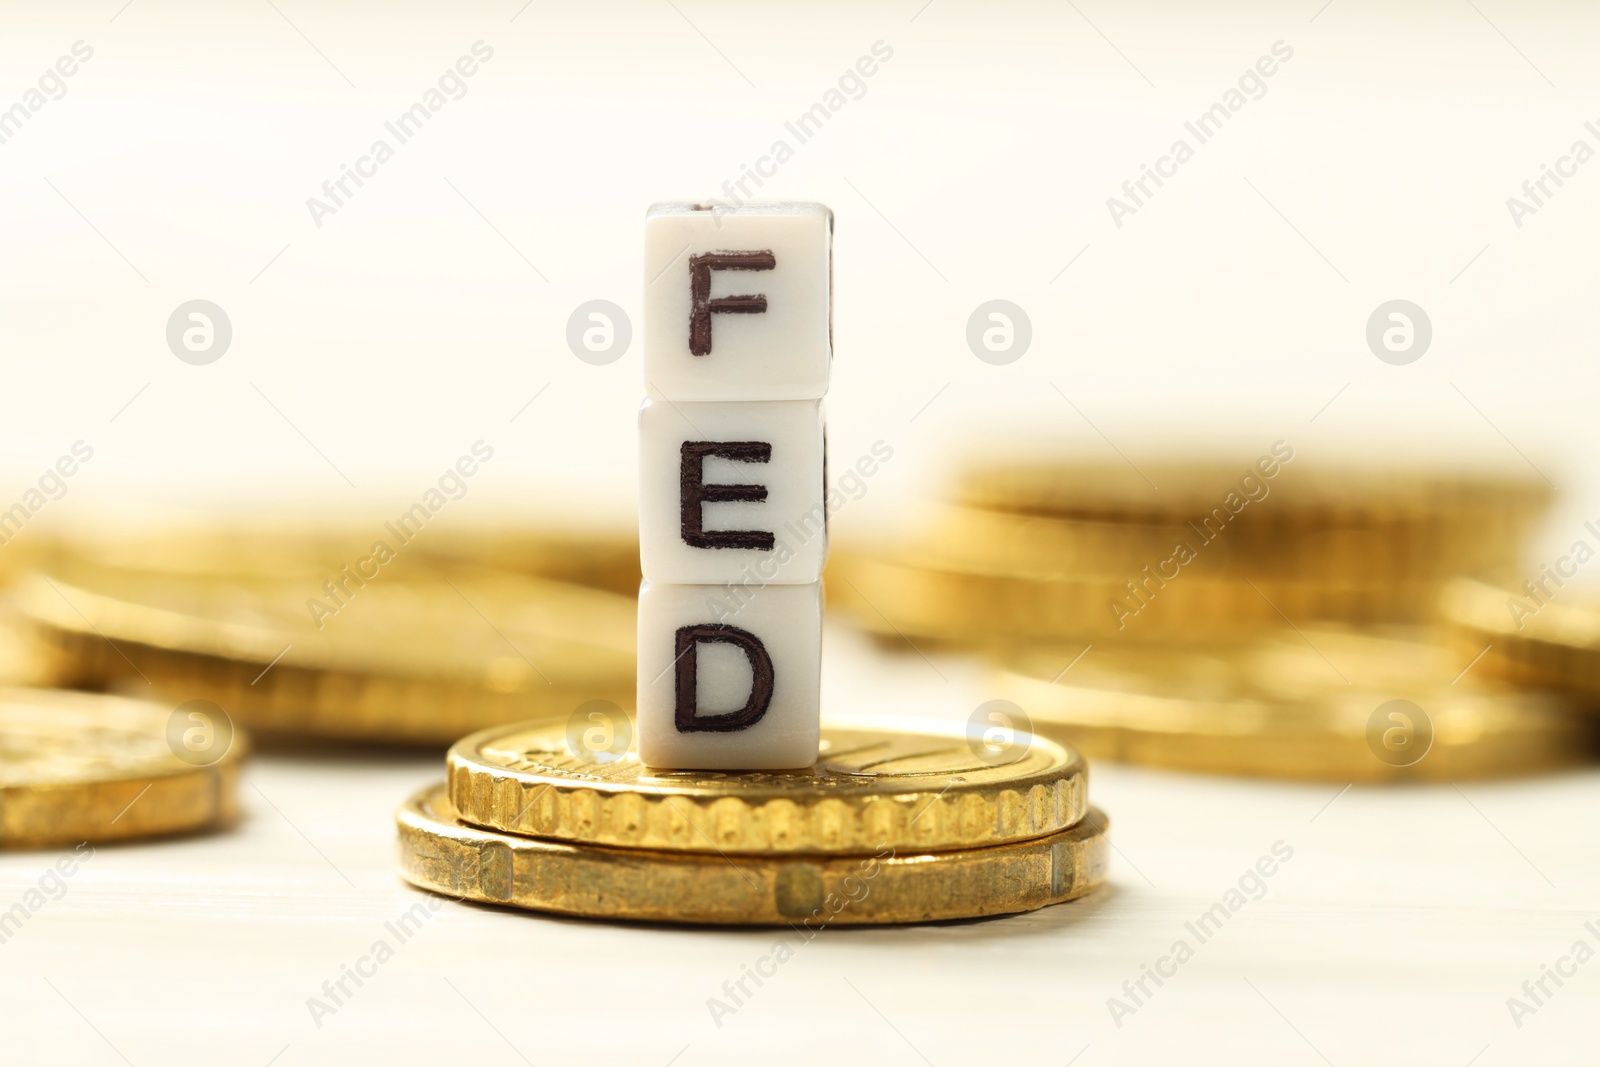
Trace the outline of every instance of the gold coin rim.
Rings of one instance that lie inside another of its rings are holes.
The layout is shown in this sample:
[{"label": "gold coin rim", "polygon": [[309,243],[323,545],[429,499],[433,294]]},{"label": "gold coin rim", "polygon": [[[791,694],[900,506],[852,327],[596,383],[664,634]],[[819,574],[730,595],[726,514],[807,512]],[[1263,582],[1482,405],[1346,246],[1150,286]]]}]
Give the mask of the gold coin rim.
[{"label": "gold coin rim", "polygon": [[1227,461],[1216,456],[1181,462],[1148,457],[1138,460],[1138,472],[1123,463],[1093,463],[1061,459],[980,454],[959,464],[943,497],[958,505],[1011,513],[1133,521],[1187,518],[1193,509],[1219,506],[1245,475],[1258,476],[1280,500],[1276,507],[1281,524],[1320,523],[1339,516],[1347,520],[1441,518],[1459,522],[1471,516],[1517,512],[1524,521],[1548,507],[1555,493],[1537,479],[1512,470],[1474,471],[1452,466],[1403,472],[1372,464],[1318,465],[1280,461],[1280,474],[1261,479],[1253,460]]},{"label": "gold coin rim", "polygon": [[1600,611],[1600,605],[1590,600],[1551,600],[1538,607],[1535,615],[1517,624],[1506,610],[1509,599],[1522,599],[1515,590],[1489,580],[1460,577],[1448,584],[1441,597],[1441,612],[1461,647],[1482,658],[1481,670],[1509,682],[1561,692],[1580,699],[1583,709],[1592,716],[1600,714]]},{"label": "gold coin rim", "polygon": [[[44,634],[69,633],[126,641],[154,650],[260,666],[276,662],[290,643],[300,648],[295,665],[309,671],[402,678],[412,677],[469,683],[481,673],[477,667],[410,675],[393,660],[362,656],[345,644],[328,648],[304,643],[305,633],[286,626],[244,624],[161,607],[100,590],[82,579],[95,577],[96,568],[82,564],[75,573],[51,576],[42,571],[26,576],[7,593],[10,604],[26,623]],[[627,598],[615,592],[543,577],[477,568],[459,581],[489,584],[501,579],[530,587],[551,586],[553,595],[567,596],[623,611]],[[560,638],[574,648],[587,647],[607,657],[625,657],[621,642]],[[414,577],[396,576],[386,581],[386,588],[411,588],[439,594],[432,584]],[[596,671],[561,679],[564,685],[602,685],[614,672]],[[288,575],[245,576],[245,581],[280,584],[286,589],[301,589]],[[203,576],[173,574],[167,581],[203,587],[214,584]],[[106,574],[116,574],[115,568],[104,568]],[[614,673],[632,676],[632,669]],[[153,574],[136,572],[141,579]],[[509,649],[505,658],[516,659]]]},{"label": "gold coin rim", "polygon": [[[179,761],[141,764],[74,778],[0,784],[0,849],[33,848],[82,842],[106,842],[178,834],[226,825],[238,819],[237,787],[239,772],[252,747],[249,734],[235,720],[230,748],[212,764],[190,766]],[[150,708],[154,719],[164,717],[168,710],[156,702],[108,694],[0,687],[0,701],[14,700],[24,704],[31,693],[48,701]],[[109,822],[101,818],[106,811],[114,812]]]},{"label": "gold coin rim", "polygon": [[[776,884],[783,867],[819,870],[824,884],[875,859],[890,877],[856,903],[828,916],[826,925],[874,926],[958,920],[1023,912],[1087,896],[1105,883],[1109,857],[1109,818],[1093,806],[1077,824],[1045,837],[981,848],[932,853],[804,856],[715,855],[615,848],[550,841],[487,830],[462,822],[450,805],[445,783],[435,783],[415,793],[396,810],[403,878],[417,888],[455,899],[600,920],[659,922],[689,925],[801,927],[807,917],[782,913],[767,887]],[[659,876],[715,882],[718,893],[649,893],[651,879]],[[935,893],[921,893],[916,904],[894,900],[894,886],[913,886],[942,876],[948,881]],[[1019,865],[1047,867],[1049,879],[984,878],[985,868],[1002,866],[1014,877]],[[437,878],[437,861],[448,853],[453,861],[475,853],[476,882],[463,875],[460,861],[448,864],[453,880]],[[1070,879],[1063,882],[1055,865],[1070,862]],[[602,869],[610,878],[591,877]]]},{"label": "gold coin rim", "polygon": [[[686,771],[652,781],[587,779],[510,767],[484,756],[484,749],[510,734],[529,732],[563,733],[561,720],[547,719],[490,727],[455,742],[445,757],[450,800],[465,822],[495,831],[582,844],[679,852],[846,854],[870,841],[943,852],[1047,836],[1079,821],[1088,810],[1088,764],[1074,747],[1032,732],[1027,756],[1043,752],[1044,766],[1013,776],[972,783],[957,775],[933,773],[913,779],[863,777],[859,788],[832,785],[814,793],[718,771],[691,782]],[[828,717],[822,733],[882,733],[954,743],[967,738],[957,724],[907,717],[859,715]],[[793,837],[771,831],[765,816],[771,810]]]},{"label": "gold coin rim", "polygon": [[[1272,698],[1255,692],[1204,700],[1103,688],[1086,689],[1109,705],[1121,704],[1126,710],[1114,715],[1064,709],[1061,704],[1079,690],[1005,668],[996,668],[991,685],[1028,711],[1036,732],[1078,746],[1089,759],[1188,771],[1278,779],[1376,783],[1506,777],[1578,765],[1591,760],[1597,741],[1592,722],[1560,701],[1517,692],[1482,691],[1471,694],[1475,699],[1525,701],[1527,706],[1500,716],[1499,729],[1457,739],[1452,733],[1455,723],[1447,711],[1432,710],[1433,738],[1430,750],[1414,764],[1398,766],[1381,761],[1371,751],[1365,734],[1339,728],[1345,718],[1332,703]],[[1166,712],[1169,719],[1154,724],[1138,715],[1140,705]],[[1372,709],[1394,695],[1370,692]],[[1408,695],[1428,712],[1426,695]],[[1362,695],[1341,693],[1341,700]],[[1252,726],[1265,722],[1271,729]]]}]

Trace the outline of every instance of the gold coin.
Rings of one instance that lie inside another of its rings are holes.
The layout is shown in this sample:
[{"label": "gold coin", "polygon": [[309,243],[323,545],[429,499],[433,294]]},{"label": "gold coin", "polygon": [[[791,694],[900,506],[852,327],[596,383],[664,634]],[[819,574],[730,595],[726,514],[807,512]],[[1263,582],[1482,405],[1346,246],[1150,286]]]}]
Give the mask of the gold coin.
[{"label": "gold coin", "polygon": [[1118,521],[1200,520],[1213,515],[1226,520],[1253,514],[1279,525],[1338,526],[1447,515],[1499,540],[1515,540],[1550,502],[1551,490],[1542,480],[1517,474],[1418,469],[1402,471],[1371,466],[1335,465],[1298,457],[1281,442],[1256,458],[1234,461],[1207,459],[1099,463],[1047,452],[999,455],[968,460],[956,473],[951,495],[955,502],[982,509]]},{"label": "gold coin", "polygon": [[237,818],[237,770],[248,748],[247,737],[210,709],[173,710],[152,703],[96,694],[17,688],[0,690],[0,846],[21,847],[120,840],[200,830],[230,823]]},{"label": "gold coin", "polygon": [[1600,605],[1579,595],[1534,596],[1526,590],[1520,592],[1489,582],[1462,578],[1448,585],[1442,598],[1443,612],[1453,630],[1459,652],[1481,657],[1474,669],[1518,684],[1565,692],[1581,698],[1591,709],[1600,694]]},{"label": "gold coin", "polygon": [[403,876],[416,886],[463,899],[592,918],[703,924],[790,926],[804,935],[832,925],[907,923],[979,917],[1032,910],[1085,895],[1104,882],[1108,858],[1107,819],[1093,808],[1075,826],[1043,837],[984,848],[939,852],[902,852],[887,846],[859,856],[688,853],[569,844],[482,830],[460,821],[441,783],[418,793],[397,811]]},{"label": "gold coin", "polygon": [[59,675],[61,669],[53,649],[41,639],[32,626],[8,605],[0,603],[0,686],[50,687]]},{"label": "gold coin", "polygon": [[1542,771],[1584,762],[1594,752],[1594,732],[1565,702],[1542,695],[1484,688],[1467,681],[1452,685],[1447,669],[1456,659],[1437,646],[1391,638],[1311,629],[1295,636],[1226,649],[1094,649],[1061,676],[1071,654],[1029,655],[994,679],[995,690],[1025,711],[1035,732],[1073,744],[1089,757],[1201,772],[1298,779],[1370,782],[1484,777]]},{"label": "gold coin", "polygon": [[95,530],[81,530],[38,545],[26,561],[49,572],[87,565],[169,574],[178,573],[224,580],[272,575],[339,580],[345,568],[370,570],[378,556],[406,556],[411,572],[424,567],[485,567],[610,590],[635,597],[640,582],[637,528],[614,524],[580,525],[572,522],[516,523],[428,528],[424,538],[410,516],[404,524],[381,516],[320,514],[314,517],[286,517],[246,528],[224,518],[203,527],[156,522],[132,531],[119,527],[113,537]]},{"label": "gold coin", "polygon": [[641,578],[637,526],[598,526],[501,525],[484,528],[453,528],[429,539],[422,549],[427,556],[450,564],[484,566],[608,590],[631,598],[637,596]]},{"label": "gold coin", "polygon": [[1279,628],[1285,620],[1332,618],[1357,622],[1409,620],[1427,616],[1436,601],[1438,584],[1352,579],[1341,582],[1264,579],[1181,571],[1171,580],[1118,581],[1107,578],[1046,580],[966,574],[929,565],[920,559],[898,560],[840,552],[831,559],[827,573],[830,606],[840,607],[869,631],[890,637],[924,637],[954,644],[1003,645],[1020,640],[1096,641],[1115,640],[1202,640]]},{"label": "gold coin", "polygon": [[251,728],[396,743],[442,744],[486,726],[542,714],[566,714],[590,699],[632,704],[634,689],[634,602],[617,594],[541,579],[480,570],[369,572],[365,577],[296,575],[233,578],[81,566],[23,580],[14,593],[18,607],[60,652],[69,684],[100,688],[134,682],[168,699],[210,699]]},{"label": "gold coin", "polygon": [[451,802],[465,821],[490,829],[576,843],[663,850],[735,853],[864,853],[887,846],[924,851],[982,847],[1055,833],[1077,822],[1087,809],[1087,769],[1076,751],[1024,733],[990,740],[930,724],[823,725],[820,758],[811,770],[783,773],[727,773],[653,770],[641,764],[632,748],[613,756],[575,733],[596,727],[581,720],[569,729],[563,722],[535,722],[489,729],[455,743],[447,758]]},{"label": "gold coin", "polygon": [[1413,585],[1505,564],[1516,557],[1524,530],[1509,523],[1468,525],[1449,516],[1429,513],[1362,525],[1317,527],[1283,522],[1285,511],[1243,512],[1237,521],[1200,514],[1185,522],[1143,522],[1063,517],[944,505],[932,508],[910,545],[936,567],[957,573],[1042,580],[1106,579],[1144,584],[1152,573],[1173,580],[1180,571],[1191,569],[1210,576],[1246,576],[1255,580],[1401,582]]}]

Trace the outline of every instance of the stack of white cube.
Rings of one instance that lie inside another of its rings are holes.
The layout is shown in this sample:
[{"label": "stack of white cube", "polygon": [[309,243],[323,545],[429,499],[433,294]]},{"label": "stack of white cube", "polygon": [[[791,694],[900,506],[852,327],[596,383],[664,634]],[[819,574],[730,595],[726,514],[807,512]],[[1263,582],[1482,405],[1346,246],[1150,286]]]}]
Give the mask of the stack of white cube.
[{"label": "stack of white cube", "polygon": [[640,532],[643,581],[639,600],[637,734],[641,761],[665,769],[755,770],[809,767],[817,757],[820,725],[821,573],[827,549],[823,404],[831,365],[831,211],[819,204],[775,204],[738,207],[665,204],[651,207],[646,222],[644,357],[647,397],[640,414]]}]

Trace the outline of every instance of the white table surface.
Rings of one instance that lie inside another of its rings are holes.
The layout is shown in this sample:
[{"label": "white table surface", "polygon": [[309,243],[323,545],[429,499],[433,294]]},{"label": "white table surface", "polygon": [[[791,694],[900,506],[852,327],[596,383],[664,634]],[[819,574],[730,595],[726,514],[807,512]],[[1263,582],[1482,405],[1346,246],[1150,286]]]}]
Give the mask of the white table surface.
[{"label": "white table surface", "polygon": [[[706,1002],[790,932],[603,924],[448,902],[333,1014],[314,1020],[307,1001],[360,957],[420,898],[397,877],[393,808],[414,789],[442,775],[436,754],[280,751],[259,752],[247,769],[244,824],[226,835],[100,848],[0,950],[0,1062],[11,1064],[617,1063],[624,1064],[883,1062],[1193,1063],[1469,1064],[1593,1063],[1600,965],[1585,965],[1518,1029],[1505,1002],[1580,939],[1600,942],[1583,924],[1600,918],[1600,871],[1587,818],[1600,808],[1600,769],[1507,783],[1404,788],[1268,783],[1095,765],[1091,798],[1112,815],[1115,852],[1110,885],[1089,899],[1011,918],[920,927],[823,930],[718,1027]],[[827,706],[932,710],[961,718],[982,699],[981,672],[955,659],[883,656],[849,634],[831,631],[828,652]],[[1203,945],[1185,931],[1279,840],[1294,850],[1259,900],[1246,905]],[[1196,952],[1134,1013],[1114,1022],[1107,1002],[1183,937]],[[20,899],[58,853],[0,854],[0,909]]]}]

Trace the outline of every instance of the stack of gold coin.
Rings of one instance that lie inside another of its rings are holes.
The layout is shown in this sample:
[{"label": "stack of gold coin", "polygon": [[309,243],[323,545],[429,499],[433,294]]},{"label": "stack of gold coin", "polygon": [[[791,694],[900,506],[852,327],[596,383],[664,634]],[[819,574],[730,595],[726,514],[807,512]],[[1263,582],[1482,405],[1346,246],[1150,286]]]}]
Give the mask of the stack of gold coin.
[{"label": "stack of gold coin", "polygon": [[1482,671],[1518,685],[1566,694],[1592,710],[1600,707],[1600,603],[1590,596],[1568,591],[1547,579],[1541,586],[1530,580],[1522,589],[1512,587],[1509,583],[1463,578],[1451,583],[1443,598],[1444,615],[1451,628],[1458,654],[1476,657]]},{"label": "stack of gold coin", "polygon": [[12,603],[54,653],[58,684],[82,688],[128,690],[171,702],[210,700],[245,725],[257,730],[394,744],[447,744],[467,731],[541,714],[565,714],[589,700],[631,704],[634,685],[634,601],[614,592],[526,575],[407,559],[348,565],[335,571],[315,570],[293,558],[247,564],[213,555],[181,565],[165,557],[159,563],[110,565],[74,557],[21,579],[12,592]]},{"label": "stack of gold coin", "polygon": [[869,551],[841,551],[829,568],[830,596],[891,647],[977,649],[995,666],[990,692],[1001,699],[984,714],[1075,743],[1089,756],[1195,770],[1283,777],[1378,781],[1527,772],[1568,764],[1589,754],[1592,729],[1565,700],[1515,691],[1477,673],[1438,634],[1440,593],[1457,576],[1511,565],[1550,499],[1546,483],[1534,476],[1328,466],[1311,461],[1280,440],[1249,460],[1091,463],[1032,455],[969,460],[904,536],[880,537]]},{"label": "stack of gold coin", "polygon": [[414,510],[392,522],[351,514],[244,524],[221,517],[205,525],[131,522],[51,531],[9,546],[0,565],[0,687],[0,741],[0,848],[127,839],[226,826],[237,817],[238,766],[248,746],[242,723],[270,733],[392,744],[445,745],[468,730],[593,703],[609,708],[632,701],[634,602],[638,580],[636,532],[615,526],[500,524],[489,527],[422,526],[433,513]]},{"label": "stack of gold coin", "polygon": [[830,593],[867,627],[884,635],[975,645],[1031,640],[1090,641],[1123,640],[1194,641],[1280,628],[1286,620],[1329,619],[1364,622],[1428,621],[1447,579],[1512,562],[1549,499],[1539,479],[1317,466],[1281,440],[1253,458],[1234,462],[1145,462],[1108,465],[1032,456],[970,461],[909,535],[880,539],[871,551],[842,551],[830,566]]},{"label": "stack of gold coin", "polygon": [[1060,651],[1020,650],[1005,661],[991,682],[1017,723],[1073,743],[1089,757],[1186,770],[1267,777],[1352,782],[1455,780],[1551,770],[1592,759],[1596,751],[1593,724],[1574,712],[1570,703],[1546,693],[1522,692],[1462,676],[1468,661],[1422,633],[1309,626],[1299,630],[1211,647],[1115,646],[1091,651],[1063,677]]},{"label": "stack of gold coin", "polygon": [[637,760],[626,718],[589,714],[484,730],[458,742],[447,755],[448,782],[418,792],[397,811],[404,876],[417,886],[462,899],[593,918],[733,925],[789,925],[806,938],[831,925],[921,922],[1027,911],[1081,897],[1103,882],[1107,864],[1107,819],[1088,804],[1086,764],[1070,747],[1018,732],[1001,739],[973,738],[934,723],[845,721],[824,725],[817,765],[793,772],[725,773],[650,770]]},{"label": "stack of gold coin", "polygon": [[247,738],[213,707],[197,704],[176,708],[106,695],[22,688],[0,689],[0,847],[37,847],[122,840],[204,830],[231,824],[238,816],[238,768],[248,747]]}]

